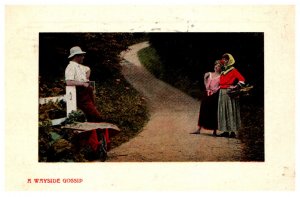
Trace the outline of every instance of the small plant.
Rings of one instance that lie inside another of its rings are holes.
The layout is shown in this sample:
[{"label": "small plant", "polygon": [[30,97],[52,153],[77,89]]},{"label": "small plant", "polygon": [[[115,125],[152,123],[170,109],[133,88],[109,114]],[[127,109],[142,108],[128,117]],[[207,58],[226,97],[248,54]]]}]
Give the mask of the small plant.
[{"label": "small plant", "polygon": [[67,124],[71,124],[75,122],[85,122],[86,120],[86,118],[84,114],[81,110],[76,110],[78,111],[72,111],[68,116],[65,122]]}]

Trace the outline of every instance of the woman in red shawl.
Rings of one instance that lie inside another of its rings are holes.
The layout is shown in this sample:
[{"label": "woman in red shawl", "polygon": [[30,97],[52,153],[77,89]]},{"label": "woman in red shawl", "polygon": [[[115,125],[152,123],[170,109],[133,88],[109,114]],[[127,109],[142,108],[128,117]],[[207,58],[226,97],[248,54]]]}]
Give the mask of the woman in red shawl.
[{"label": "woman in red shawl", "polygon": [[218,116],[218,130],[222,131],[224,132],[218,136],[222,137],[226,137],[235,138],[241,125],[240,111],[239,98],[230,96],[228,93],[234,89],[237,89],[245,85],[245,79],[233,65],[235,61],[232,55],[228,53],[226,53],[221,57],[224,62],[224,66],[222,67],[222,71],[220,77],[220,91],[219,95]]}]

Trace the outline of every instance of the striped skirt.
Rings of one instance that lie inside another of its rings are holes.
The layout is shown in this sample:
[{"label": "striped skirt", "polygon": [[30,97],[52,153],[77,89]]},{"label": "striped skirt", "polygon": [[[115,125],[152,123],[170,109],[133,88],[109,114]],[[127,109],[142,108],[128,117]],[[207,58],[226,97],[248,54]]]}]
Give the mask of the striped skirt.
[{"label": "striped skirt", "polygon": [[219,102],[218,109],[218,130],[225,132],[236,132],[236,135],[241,125],[240,110],[239,98],[232,98],[226,93],[230,90],[228,89],[220,89],[219,95],[219,99],[218,104]]}]

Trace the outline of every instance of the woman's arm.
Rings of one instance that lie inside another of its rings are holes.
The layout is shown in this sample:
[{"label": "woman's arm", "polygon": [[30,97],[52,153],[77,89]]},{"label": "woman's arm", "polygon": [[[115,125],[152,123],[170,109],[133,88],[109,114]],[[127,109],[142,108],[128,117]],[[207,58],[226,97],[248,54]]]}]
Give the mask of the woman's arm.
[{"label": "woman's arm", "polygon": [[90,75],[91,73],[91,69],[88,67],[87,66],[86,77],[89,82]]},{"label": "woman's arm", "polygon": [[241,87],[245,85],[245,79],[237,69],[235,69],[236,73],[235,72],[236,77],[238,80],[238,81],[237,85]]},{"label": "woman's arm", "polygon": [[89,86],[89,82],[83,82],[72,80],[66,80],[66,85],[69,86],[79,86],[88,87]]},{"label": "woman's arm", "polygon": [[233,75],[235,79],[236,80],[238,81],[237,84],[234,84],[229,87],[232,89],[234,89],[243,87],[245,84],[245,79],[237,69],[234,69],[233,72],[234,72]]},{"label": "woman's arm", "polygon": [[207,87],[208,81],[209,75],[210,77],[210,72],[208,72],[204,74],[204,83],[205,87]]}]

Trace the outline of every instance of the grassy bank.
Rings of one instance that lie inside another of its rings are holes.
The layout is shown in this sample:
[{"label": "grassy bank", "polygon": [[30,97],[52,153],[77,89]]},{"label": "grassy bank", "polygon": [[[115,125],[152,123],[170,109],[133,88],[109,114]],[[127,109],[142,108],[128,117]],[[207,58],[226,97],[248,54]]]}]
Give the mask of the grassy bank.
[{"label": "grassy bank", "polygon": [[[264,161],[264,111],[263,106],[257,105],[254,101],[255,98],[248,97],[241,99],[241,109],[242,127],[239,132],[240,132],[240,138],[243,143],[245,143],[244,156],[242,159],[244,161]],[[180,71],[174,70],[170,71],[166,71],[154,48],[148,47],[138,52],[139,59],[146,68],[154,75],[158,78],[165,81],[170,84],[179,89],[185,92],[195,98],[201,98],[202,92],[198,82],[192,82],[185,76],[180,76]]]},{"label": "grassy bank", "polygon": [[157,78],[164,81],[182,91],[185,92],[193,97],[198,99],[202,97],[203,92],[200,90],[199,86],[200,81],[191,81],[188,77],[181,74],[181,70],[168,70],[164,68],[163,62],[161,62],[159,57],[155,49],[151,47],[147,47],[139,51],[138,54],[140,60],[147,69]]},{"label": "grassy bank", "polygon": [[157,54],[155,49],[151,47],[148,47],[144,48],[139,51],[138,52],[138,56],[142,63],[155,77],[159,79],[163,79],[165,73],[164,68]]},{"label": "grassy bank", "polygon": [[113,79],[105,82],[101,84],[97,84],[96,103],[99,110],[103,116],[104,119],[108,122],[116,124],[122,131],[121,133],[112,138],[112,148],[116,147],[134,137],[143,127],[149,118],[149,114],[146,106],[146,102],[144,98],[124,79],[122,75],[119,74]]}]

